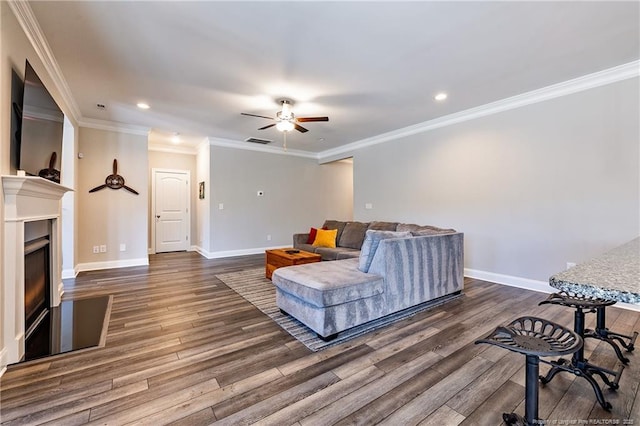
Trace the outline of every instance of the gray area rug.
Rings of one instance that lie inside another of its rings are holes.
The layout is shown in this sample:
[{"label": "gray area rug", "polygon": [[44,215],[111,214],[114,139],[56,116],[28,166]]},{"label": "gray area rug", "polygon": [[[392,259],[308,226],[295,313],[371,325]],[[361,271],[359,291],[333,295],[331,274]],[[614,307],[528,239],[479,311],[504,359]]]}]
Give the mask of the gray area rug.
[{"label": "gray area rug", "polygon": [[323,341],[310,329],[292,317],[282,314],[276,304],[276,295],[275,288],[271,281],[265,278],[265,268],[256,268],[238,272],[216,275],[216,277],[233,290],[272,319],[282,328],[314,352],[328,348],[401,320],[408,318],[418,313],[459,297],[459,295],[448,296],[398,312],[339,333],[337,338],[328,342]]}]

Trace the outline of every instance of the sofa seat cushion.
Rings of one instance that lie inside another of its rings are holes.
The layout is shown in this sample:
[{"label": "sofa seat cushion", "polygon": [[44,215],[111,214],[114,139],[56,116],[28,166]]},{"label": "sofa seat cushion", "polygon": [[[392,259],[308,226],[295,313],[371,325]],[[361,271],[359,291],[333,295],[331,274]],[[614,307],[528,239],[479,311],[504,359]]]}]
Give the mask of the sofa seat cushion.
[{"label": "sofa seat cushion", "polygon": [[359,255],[359,250],[350,249],[350,248],[337,247],[333,248],[319,247],[314,247],[314,253],[320,254],[322,256],[322,260],[335,260],[347,258],[358,257]]},{"label": "sofa seat cushion", "polygon": [[309,244],[294,244],[295,248],[300,250],[312,253],[315,253],[318,248],[319,247],[314,247],[313,245]]},{"label": "sofa seat cushion", "polygon": [[383,278],[379,275],[363,273],[357,269],[358,259],[353,258],[331,262],[323,262],[280,268],[273,272],[273,282],[279,290],[292,295],[310,304],[320,308],[342,304],[379,295],[384,292]]},{"label": "sofa seat cushion", "polygon": [[360,254],[360,250],[347,248],[340,248],[337,254],[337,260],[344,259],[359,258]]}]

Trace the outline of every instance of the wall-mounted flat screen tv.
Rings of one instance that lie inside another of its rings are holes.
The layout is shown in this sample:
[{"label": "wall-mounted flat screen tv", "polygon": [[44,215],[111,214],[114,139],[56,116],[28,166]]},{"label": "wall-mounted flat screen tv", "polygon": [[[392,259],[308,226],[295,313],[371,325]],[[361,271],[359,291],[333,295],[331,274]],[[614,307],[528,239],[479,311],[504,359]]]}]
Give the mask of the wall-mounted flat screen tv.
[{"label": "wall-mounted flat screen tv", "polygon": [[30,64],[26,60],[23,99],[21,110],[21,119],[18,164],[18,168],[25,171],[26,175],[38,176],[59,183],[60,178],[64,115]]}]

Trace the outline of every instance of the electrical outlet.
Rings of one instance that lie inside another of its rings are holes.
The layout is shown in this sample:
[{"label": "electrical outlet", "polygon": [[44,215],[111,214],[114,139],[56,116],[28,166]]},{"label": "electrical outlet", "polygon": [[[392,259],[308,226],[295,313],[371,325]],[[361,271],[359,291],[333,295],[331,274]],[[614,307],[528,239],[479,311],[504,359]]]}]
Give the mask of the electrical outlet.
[{"label": "electrical outlet", "polygon": [[372,203],[365,203],[365,209],[371,209],[373,208]]},{"label": "electrical outlet", "polygon": [[268,240],[266,241],[271,241],[271,234],[268,234],[266,238]]},{"label": "electrical outlet", "polygon": [[99,246],[93,246],[93,252],[94,254],[98,254],[100,251]]},{"label": "electrical outlet", "polygon": [[100,253],[106,253],[107,251],[107,246],[105,245],[100,245]]},{"label": "electrical outlet", "polygon": [[219,203],[218,206],[219,210],[223,210],[224,209],[224,205],[223,203]]},{"label": "electrical outlet", "polygon": [[125,243],[121,243],[120,246],[120,248],[119,248],[121,252],[127,251],[126,250],[126,245]]}]

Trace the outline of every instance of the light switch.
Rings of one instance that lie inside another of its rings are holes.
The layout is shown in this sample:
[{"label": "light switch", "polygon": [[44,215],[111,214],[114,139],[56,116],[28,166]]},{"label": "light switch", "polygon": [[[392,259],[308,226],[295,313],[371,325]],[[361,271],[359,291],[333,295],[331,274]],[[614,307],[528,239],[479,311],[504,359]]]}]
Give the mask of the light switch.
[{"label": "light switch", "polygon": [[223,203],[219,203],[218,208],[220,209],[218,210],[222,210],[224,209],[224,205]]},{"label": "light switch", "polygon": [[372,208],[372,203],[366,203],[365,205],[365,209],[372,209],[373,207]]}]

